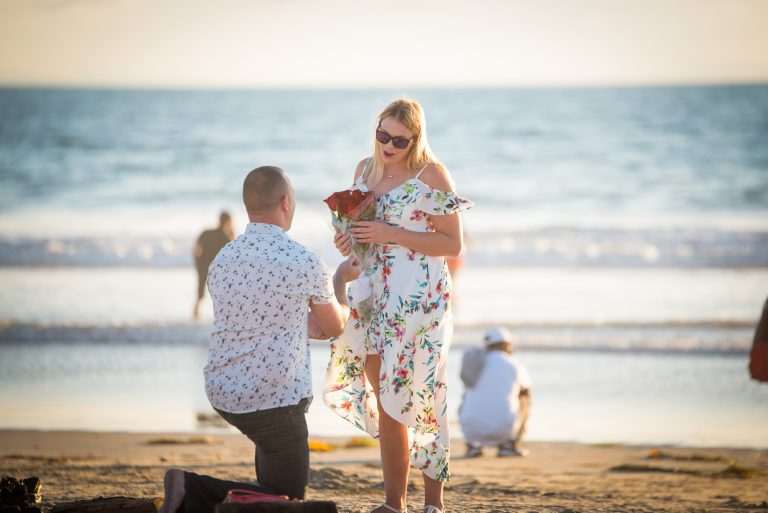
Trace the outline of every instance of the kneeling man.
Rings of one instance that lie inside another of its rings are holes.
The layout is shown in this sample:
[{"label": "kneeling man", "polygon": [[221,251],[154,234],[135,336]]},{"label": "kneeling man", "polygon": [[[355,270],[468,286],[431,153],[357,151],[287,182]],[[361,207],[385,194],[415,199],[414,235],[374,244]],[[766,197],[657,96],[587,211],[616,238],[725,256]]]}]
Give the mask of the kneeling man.
[{"label": "kneeling man", "polygon": [[[312,398],[309,337],[324,338],[341,335],[349,315],[346,297],[346,283],[357,278],[361,266],[352,258],[339,265],[334,277],[317,255],[288,236],[295,209],[293,186],[280,168],[265,165],[250,172],[243,183],[243,199],[250,222],[244,233],[219,251],[209,269],[208,286],[212,298],[215,317],[207,364],[204,369],[206,393],[211,404],[222,417],[254,442],[257,489],[297,498],[304,498],[309,476],[308,434],[305,413]],[[230,488],[250,488],[242,483],[233,483],[174,469],[166,473],[166,502],[162,513],[173,513],[183,504],[186,513],[212,510],[212,504],[221,502]]]}]

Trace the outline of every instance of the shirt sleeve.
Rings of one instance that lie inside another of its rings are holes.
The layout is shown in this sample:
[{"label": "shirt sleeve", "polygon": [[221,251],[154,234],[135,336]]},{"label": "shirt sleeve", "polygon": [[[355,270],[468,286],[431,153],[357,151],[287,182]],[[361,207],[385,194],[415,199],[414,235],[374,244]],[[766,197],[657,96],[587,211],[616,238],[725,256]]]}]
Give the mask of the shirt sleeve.
[{"label": "shirt sleeve", "polygon": [[466,350],[462,358],[462,364],[460,372],[460,377],[465,386],[472,389],[475,385],[484,367],[486,352],[483,348],[473,347]]},{"label": "shirt sleeve", "polygon": [[432,189],[428,187],[424,187],[422,191],[421,197],[418,201],[417,206],[420,210],[430,215],[446,215],[467,210],[473,206],[473,202],[451,191],[443,191],[436,189]]},{"label": "shirt sleeve", "polygon": [[528,372],[526,367],[519,363],[518,368],[518,377],[520,384],[521,388],[530,389],[532,388],[532,383]]},{"label": "shirt sleeve", "polygon": [[311,303],[320,304],[326,304],[330,303],[335,294],[333,286],[332,276],[330,271],[324,262],[318,258],[313,261],[312,270],[309,276],[309,295]]}]

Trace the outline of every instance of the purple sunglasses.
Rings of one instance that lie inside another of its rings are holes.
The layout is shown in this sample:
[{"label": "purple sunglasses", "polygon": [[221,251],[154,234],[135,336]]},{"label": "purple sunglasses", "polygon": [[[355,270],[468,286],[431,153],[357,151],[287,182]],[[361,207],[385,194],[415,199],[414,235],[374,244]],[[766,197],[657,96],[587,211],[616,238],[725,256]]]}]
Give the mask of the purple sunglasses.
[{"label": "purple sunglasses", "polygon": [[409,139],[401,136],[392,137],[389,133],[385,131],[379,126],[376,130],[376,140],[382,144],[386,144],[391,141],[394,147],[401,150],[407,148],[409,144],[415,137]]}]

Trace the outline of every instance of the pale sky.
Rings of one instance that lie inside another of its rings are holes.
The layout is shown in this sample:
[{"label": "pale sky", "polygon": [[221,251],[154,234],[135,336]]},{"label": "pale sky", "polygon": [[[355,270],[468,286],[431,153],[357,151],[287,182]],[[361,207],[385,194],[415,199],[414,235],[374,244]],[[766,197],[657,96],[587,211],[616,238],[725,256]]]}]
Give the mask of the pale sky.
[{"label": "pale sky", "polygon": [[126,86],[131,87],[419,87],[506,86],[768,82],[768,0],[216,0],[0,0],[0,85]]}]

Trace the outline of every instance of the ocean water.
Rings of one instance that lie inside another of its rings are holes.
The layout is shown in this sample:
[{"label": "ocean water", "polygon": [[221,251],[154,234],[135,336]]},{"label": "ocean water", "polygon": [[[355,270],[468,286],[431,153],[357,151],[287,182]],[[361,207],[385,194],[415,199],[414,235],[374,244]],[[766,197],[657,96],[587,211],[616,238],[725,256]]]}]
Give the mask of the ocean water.
[{"label": "ocean water", "polygon": [[[212,315],[207,301],[201,322],[190,321],[195,285],[190,249],[199,231],[214,224],[221,208],[232,211],[238,231],[247,223],[239,198],[243,176],[256,165],[277,164],[287,171],[297,191],[297,213],[290,235],[320,254],[331,265],[338,263],[323,197],[349,185],[356,161],[369,152],[375,114],[391,99],[405,92],[424,104],[431,146],[452,173],[458,191],[477,205],[464,216],[468,243],[467,264],[456,278],[456,337],[450,365],[457,376],[461,349],[478,341],[484,327],[501,323],[511,328],[538,384],[532,438],[768,446],[768,387],[748,381],[746,356],[768,286],[768,85],[749,86],[479,90],[348,91],[173,91],[0,89],[0,420],[0,427],[166,430],[197,430],[194,413],[207,410],[200,374]],[[310,415],[310,431],[329,434],[342,429],[317,400]],[[316,386],[320,386],[325,357],[319,345],[314,349]],[[451,406],[458,408],[462,389],[455,379]]]},{"label": "ocean water", "polygon": [[[768,387],[744,378],[746,361],[743,355],[600,351],[521,349],[518,356],[528,367],[534,383],[529,436],[531,440],[707,446],[768,447]],[[206,400],[201,376],[207,350],[205,344],[154,344],[46,342],[38,343],[4,344],[0,370],[0,428],[71,429],[118,431],[219,432],[223,430],[197,421],[197,413],[213,413]],[[329,356],[327,343],[313,342],[312,363],[314,398],[308,413],[309,436],[361,436],[361,432],[326,408],[322,402],[322,381]],[[458,410],[463,392],[459,379],[460,349],[449,352],[448,415],[452,438],[461,437]]]}]

